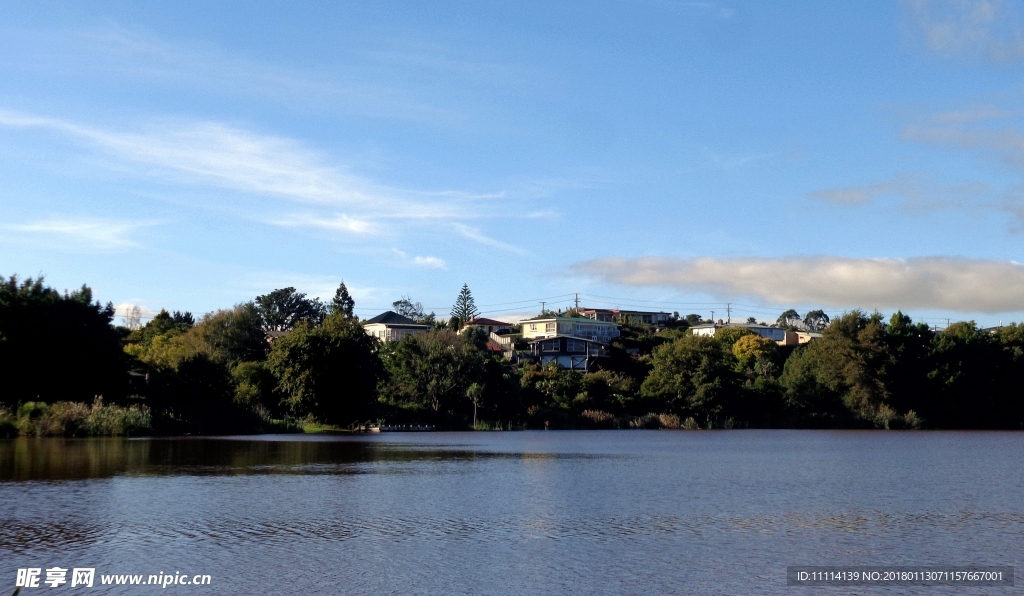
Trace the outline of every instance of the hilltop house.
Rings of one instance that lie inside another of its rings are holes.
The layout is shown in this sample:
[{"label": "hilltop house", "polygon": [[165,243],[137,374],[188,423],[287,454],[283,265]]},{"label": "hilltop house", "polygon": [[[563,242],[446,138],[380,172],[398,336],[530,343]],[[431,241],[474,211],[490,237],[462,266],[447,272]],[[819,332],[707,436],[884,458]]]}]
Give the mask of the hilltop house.
[{"label": "hilltop house", "polygon": [[512,327],[513,326],[509,323],[481,317],[476,317],[467,322],[465,326],[476,326],[481,328],[488,332],[488,334]]},{"label": "hilltop house", "polygon": [[600,321],[622,323],[631,320],[661,327],[666,325],[670,317],[669,313],[660,311],[659,312],[612,309],[581,309],[580,313],[585,317]]},{"label": "hilltop house", "polygon": [[607,345],[614,338],[619,336],[618,325],[612,322],[596,320],[584,317],[544,316],[521,321],[522,337],[529,344],[529,350],[523,356],[544,364],[555,362],[560,368],[588,371],[595,358],[607,356]]},{"label": "hilltop house", "polygon": [[793,345],[806,342],[800,342],[797,332],[790,331],[783,328],[757,324],[723,322],[720,320],[716,323],[696,325],[690,328],[692,333],[696,335],[714,336],[719,329],[726,328],[743,328],[763,337],[773,340],[780,346]]},{"label": "hilltop house", "polygon": [[527,340],[551,338],[557,336],[566,336],[584,339],[605,344],[620,335],[618,325],[612,322],[596,320],[584,317],[553,316],[549,315],[521,321],[523,339]]},{"label": "hilltop house", "polygon": [[364,330],[370,335],[384,341],[398,341],[405,336],[424,332],[430,329],[429,325],[418,324],[413,320],[391,311],[387,311],[363,323]]}]

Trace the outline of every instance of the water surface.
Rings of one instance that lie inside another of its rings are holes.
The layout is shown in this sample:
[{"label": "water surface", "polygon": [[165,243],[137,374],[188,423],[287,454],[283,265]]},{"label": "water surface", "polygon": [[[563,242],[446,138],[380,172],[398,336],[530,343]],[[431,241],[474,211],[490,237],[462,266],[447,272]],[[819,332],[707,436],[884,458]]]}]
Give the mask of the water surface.
[{"label": "water surface", "polygon": [[[217,594],[291,593],[298,594],[528,594],[561,593],[742,594],[823,593],[821,588],[786,588],[786,565],[952,564],[1024,566],[1024,433],[826,432],[821,431],[570,431],[544,432],[384,434],[373,436],[282,436],[158,439],[24,439],[0,441],[0,586],[13,586],[17,567],[95,567],[98,574],[204,573],[212,576],[211,587],[167,587],[171,591]],[[945,593],[944,588],[857,588],[850,593]],[[96,587],[82,593],[153,593],[159,587]],[[1019,588],[956,589],[956,593],[995,593]]]}]

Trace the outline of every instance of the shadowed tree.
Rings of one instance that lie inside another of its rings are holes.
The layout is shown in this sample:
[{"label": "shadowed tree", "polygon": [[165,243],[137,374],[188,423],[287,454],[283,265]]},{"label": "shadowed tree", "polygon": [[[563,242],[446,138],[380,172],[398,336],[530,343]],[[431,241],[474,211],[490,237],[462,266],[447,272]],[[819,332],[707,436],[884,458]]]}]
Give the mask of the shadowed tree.
[{"label": "shadowed tree", "polygon": [[334,297],[328,307],[329,313],[333,315],[340,315],[349,318],[354,317],[354,300],[349,293],[343,280],[337,289]]},{"label": "shadowed tree", "polygon": [[264,331],[287,331],[293,328],[301,321],[306,321],[313,325],[317,325],[323,320],[325,307],[318,299],[308,300],[305,294],[297,292],[293,286],[281,289],[277,289],[265,295],[258,296],[255,301],[257,311],[260,317]]},{"label": "shadowed tree", "polygon": [[830,323],[830,318],[825,312],[819,309],[807,313],[802,321],[809,331],[820,332],[824,330]]},{"label": "shadowed tree", "polygon": [[782,327],[793,327],[798,323],[802,323],[802,319],[798,312],[794,309],[789,309],[780,315],[777,320],[777,324]]},{"label": "shadowed tree", "polygon": [[19,280],[14,275],[6,280],[0,279],[0,375],[5,381],[0,393],[0,403],[12,405],[20,401],[90,401],[99,394],[110,400],[120,397],[127,389],[127,359],[122,351],[119,332],[111,325],[114,315],[113,305],[94,302],[91,289],[83,285],[78,291],[62,293],[43,285],[43,278]]}]

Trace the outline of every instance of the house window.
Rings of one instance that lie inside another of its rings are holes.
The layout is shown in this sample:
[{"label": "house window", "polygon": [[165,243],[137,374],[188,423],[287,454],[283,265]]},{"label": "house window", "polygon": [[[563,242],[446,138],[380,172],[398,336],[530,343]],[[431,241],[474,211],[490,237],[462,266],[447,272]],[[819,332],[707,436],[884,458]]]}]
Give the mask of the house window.
[{"label": "house window", "polygon": [[582,341],[571,340],[567,340],[567,351],[571,353],[586,353],[587,349],[586,347],[586,343]]},{"label": "house window", "polygon": [[535,324],[530,324],[530,331],[531,331],[535,332],[537,329],[537,325]]},{"label": "house window", "polygon": [[550,341],[542,342],[542,351],[547,352],[555,352],[559,351],[559,340],[554,340]]},{"label": "house window", "polygon": [[554,333],[556,330],[556,324],[554,323],[547,323],[545,327],[545,331],[548,333]]}]

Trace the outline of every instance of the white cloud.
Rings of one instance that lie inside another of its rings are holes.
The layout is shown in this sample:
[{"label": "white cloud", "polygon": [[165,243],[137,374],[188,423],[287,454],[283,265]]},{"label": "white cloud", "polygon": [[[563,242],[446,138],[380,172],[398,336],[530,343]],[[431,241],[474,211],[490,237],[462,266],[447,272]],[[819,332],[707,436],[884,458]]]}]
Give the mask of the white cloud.
[{"label": "white cloud", "polygon": [[159,313],[145,306],[127,302],[118,304],[114,307],[115,311],[115,316],[122,317],[126,317],[131,313],[132,309],[137,307],[139,310],[139,315],[143,321],[151,319]]},{"label": "white cloud", "polygon": [[411,259],[407,253],[394,247],[391,251],[401,260],[420,267],[446,270],[447,266],[446,262],[441,258],[430,256],[413,256]]},{"label": "white cloud", "polygon": [[602,258],[575,264],[574,269],[609,282],[635,286],[663,286],[689,291],[707,292],[718,297],[752,296],[774,305],[808,304],[842,308],[865,308],[940,309],[953,311],[994,313],[1024,311],[1024,265],[1010,261],[939,257],[860,259],[830,256],[778,258],[708,258],[686,259],[660,258]]},{"label": "white cloud", "polygon": [[29,223],[0,225],[0,228],[16,234],[47,238],[56,247],[68,249],[83,249],[104,252],[112,252],[130,249],[140,245],[131,237],[138,229],[148,226],[156,225],[155,223],[83,217],[53,217]]},{"label": "white cloud", "polygon": [[525,250],[515,246],[487,236],[477,229],[462,224],[456,223],[452,226],[458,234],[477,243],[521,255],[526,254]]},{"label": "white cloud", "polygon": [[269,224],[282,227],[308,227],[322,229],[330,231],[339,231],[362,235],[375,233],[379,230],[377,225],[365,219],[357,218],[341,213],[330,216],[319,216],[307,213],[305,214],[294,214],[275,219],[267,220]]},{"label": "white cloud", "polygon": [[902,4],[916,34],[920,35],[925,46],[937,54],[948,58],[957,57],[980,58],[996,62],[1018,61],[1024,59],[1024,30],[1012,5],[1002,0],[904,0]]},{"label": "white cloud", "polygon": [[447,268],[445,261],[439,258],[431,256],[415,256],[413,259],[414,264],[428,268],[443,269]]}]

